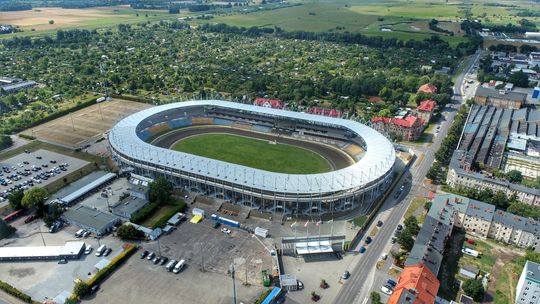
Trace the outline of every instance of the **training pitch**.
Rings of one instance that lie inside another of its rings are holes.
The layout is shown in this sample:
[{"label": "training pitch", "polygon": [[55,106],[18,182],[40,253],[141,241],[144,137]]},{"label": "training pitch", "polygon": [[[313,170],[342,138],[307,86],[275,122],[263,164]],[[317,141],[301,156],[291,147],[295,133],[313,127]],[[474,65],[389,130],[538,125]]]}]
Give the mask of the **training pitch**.
[{"label": "training pitch", "polygon": [[274,172],[293,174],[313,174],[331,171],[331,167],[327,160],[318,154],[309,150],[294,146],[279,143],[279,138],[276,144],[263,140],[227,134],[217,134],[202,134],[189,137],[176,142],[171,148],[175,150],[196,155],[264,170]]}]

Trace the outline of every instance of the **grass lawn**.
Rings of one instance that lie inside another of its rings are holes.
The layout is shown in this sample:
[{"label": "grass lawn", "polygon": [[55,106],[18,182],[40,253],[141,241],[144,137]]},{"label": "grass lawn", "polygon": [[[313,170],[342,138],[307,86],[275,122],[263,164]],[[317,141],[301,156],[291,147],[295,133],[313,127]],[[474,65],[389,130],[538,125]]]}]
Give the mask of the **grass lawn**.
[{"label": "grass lawn", "polygon": [[[423,205],[428,201],[424,198],[422,197],[415,197],[412,201],[404,216],[404,218],[406,218],[414,214],[414,213],[417,209],[422,208],[422,212],[425,212],[425,209],[423,209]],[[423,222],[419,222],[420,224]]]},{"label": "grass lawn", "polygon": [[149,217],[141,223],[142,226],[149,227],[153,227],[155,223],[161,219],[161,218],[176,206],[167,204],[159,207],[156,212],[155,212]]},{"label": "grass lawn", "polygon": [[367,216],[366,215],[362,215],[352,220],[353,223],[358,227],[363,227],[363,226],[367,220]]},{"label": "grass lawn", "polygon": [[481,240],[475,239],[475,245],[467,244],[469,243],[464,243],[463,245],[478,251],[481,252],[481,257],[477,258],[464,254],[460,260],[460,266],[463,266],[465,264],[473,265],[477,267],[482,271],[487,272],[492,272],[492,269],[495,264],[496,260],[496,256],[491,253],[492,246],[486,242]]},{"label": "grass lawn", "polygon": [[184,139],[173,145],[172,149],[205,157],[242,165],[268,171],[292,174],[312,174],[331,171],[331,168],[328,162],[321,156],[309,150],[294,146],[282,144],[271,144],[266,141],[252,138],[227,134],[201,134]]},{"label": "grass lawn", "polygon": [[516,262],[506,263],[505,265],[499,274],[496,284],[496,292],[494,300],[494,304],[502,304],[513,303],[515,299],[515,289],[520,275],[522,270],[521,268]]}]

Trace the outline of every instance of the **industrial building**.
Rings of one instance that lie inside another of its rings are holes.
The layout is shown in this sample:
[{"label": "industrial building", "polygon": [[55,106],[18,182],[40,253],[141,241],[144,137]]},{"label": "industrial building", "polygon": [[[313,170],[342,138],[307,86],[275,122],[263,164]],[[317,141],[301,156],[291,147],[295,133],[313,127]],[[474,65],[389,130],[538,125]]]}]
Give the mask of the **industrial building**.
[{"label": "industrial building", "polygon": [[71,224],[79,227],[86,230],[99,236],[103,235],[111,231],[113,226],[118,225],[121,221],[118,216],[103,212],[99,210],[94,209],[84,205],[79,205],[74,207],[73,207],[63,213],[62,218],[67,222]]},{"label": "industrial building", "polygon": [[504,108],[515,109],[520,109],[525,103],[527,95],[526,93],[515,92],[511,91],[504,90],[498,90],[482,87],[484,86],[479,86],[476,91],[474,99],[476,104],[487,106],[492,106]]},{"label": "industrial building", "polygon": [[85,249],[85,242],[73,241],[75,242],[66,242],[64,246],[37,246],[15,247],[0,247],[0,261],[19,261],[42,260],[76,259],[79,258]]},{"label": "industrial building", "polygon": [[61,203],[68,206],[75,204],[79,200],[83,198],[97,188],[111,181],[117,177],[117,175],[113,173],[108,173],[99,178],[84,186],[72,193],[58,200]]},{"label": "industrial building", "polygon": [[21,90],[35,86],[38,84],[34,81],[26,81],[21,79],[15,78],[4,77],[0,77],[0,95],[3,93],[14,93]]}]

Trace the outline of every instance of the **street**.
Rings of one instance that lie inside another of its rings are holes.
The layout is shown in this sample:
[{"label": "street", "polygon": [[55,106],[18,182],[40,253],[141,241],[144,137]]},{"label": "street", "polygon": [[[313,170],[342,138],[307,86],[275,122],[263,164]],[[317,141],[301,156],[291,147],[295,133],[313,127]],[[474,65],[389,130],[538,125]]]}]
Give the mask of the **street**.
[{"label": "street", "polygon": [[[378,291],[389,276],[384,272],[376,271],[376,265],[383,253],[388,253],[391,246],[390,241],[397,225],[401,222],[408,207],[414,197],[426,195],[423,189],[423,182],[427,173],[433,162],[435,153],[439,148],[448,131],[461,104],[474,94],[474,88],[467,88],[465,80],[474,65],[478,60],[481,53],[479,51],[464,63],[466,65],[456,79],[454,86],[454,102],[448,105],[443,114],[440,130],[430,146],[424,147],[415,147],[419,162],[412,165],[409,172],[405,173],[399,181],[391,194],[384,203],[380,213],[365,231],[370,233],[379,219],[385,223],[379,230],[372,243],[368,247],[366,252],[359,255],[357,264],[350,270],[351,276],[344,285],[333,303],[355,303],[364,304],[368,302],[371,291]],[[396,200],[395,195],[401,185],[405,185],[406,195],[402,194]],[[382,297],[384,302],[389,297]],[[423,159],[419,159],[423,153]]]}]

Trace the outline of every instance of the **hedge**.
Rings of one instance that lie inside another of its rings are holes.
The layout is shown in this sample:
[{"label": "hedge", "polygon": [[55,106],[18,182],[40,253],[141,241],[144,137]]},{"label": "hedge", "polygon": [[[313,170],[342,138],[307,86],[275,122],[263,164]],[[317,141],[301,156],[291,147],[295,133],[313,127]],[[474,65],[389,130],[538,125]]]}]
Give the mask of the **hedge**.
[{"label": "hedge", "polygon": [[137,246],[134,244],[130,244],[128,248],[126,249],[120,254],[113,259],[108,265],[97,272],[87,283],[89,287],[91,287],[100,283],[105,279],[126,260],[137,251]]},{"label": "hedge", "polygon": [[125,95],[110,94],[111,97],[121,99],[138,102],[143,103],[153,104],[153,102],[152,100],[141,97],[140,97]]},{"label": "hedge", "polygon": [[254,303],[256,304],[260,304],[263,303],[263,302],[270,293],[271,291],[271,289],[265,291],[258,297],[260,298],[256,299]]},{"label": "hedge", "polygon": [[174,203],[174,208],[161,217],[153,226],[154,229],[160,227],[158,228],[163,228],[166,226],[167,222],[172,216],[178,212],[183,212],[186,206],[186,204],[183,200],[179,200]]},{"label": "hedge", "polygon": [[132,222],[138,224],[143,221],[151,215],[159,208],[159,204],[157,203],[151,203],[146,206],[137,212],[131,215],[130,220]]},{"label": "hedge", "polygon": [[22,292],[14,287],[5,282],[1,281],[0,282],[0,289],[13,296],[27,303],[35,303],[30,296],[27,295]]}]

